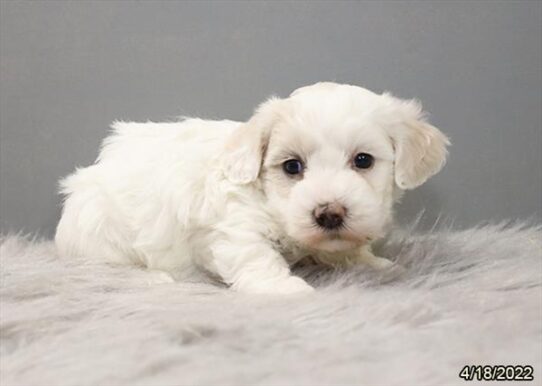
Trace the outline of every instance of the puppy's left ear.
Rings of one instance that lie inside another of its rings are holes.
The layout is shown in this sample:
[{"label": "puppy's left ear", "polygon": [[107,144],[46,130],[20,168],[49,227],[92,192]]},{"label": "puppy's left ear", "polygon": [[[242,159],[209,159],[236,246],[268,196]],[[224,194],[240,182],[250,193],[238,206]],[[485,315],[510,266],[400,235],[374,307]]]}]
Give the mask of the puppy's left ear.
[{"label": "puppy's left ear", "polygon": [[450,143],[447,137],[438,129],[426,121],[420,103],[414,100],[406,101],[395,98],[388,94],[382,96],[388,99],[394,107],[393,115],[398,119],[389,125],[389,133],[395,147],[395,182],[400,189],[412,189],[422,184],[432,176],[441,170],[445,163],[447,155],[447,147]]},{"label": "puppy's left ear", "polygon": [[257,179],[261,168],[263,157],[269,138],[272,127],[279,117],[279,111],[282,100],[277,98],[271,98],[258,107],[254,115],[247,121],[234,130],[227,140],[224,147],[222,155],[222,165],[224,174],[229,181],[236,184],[247,184]]}]

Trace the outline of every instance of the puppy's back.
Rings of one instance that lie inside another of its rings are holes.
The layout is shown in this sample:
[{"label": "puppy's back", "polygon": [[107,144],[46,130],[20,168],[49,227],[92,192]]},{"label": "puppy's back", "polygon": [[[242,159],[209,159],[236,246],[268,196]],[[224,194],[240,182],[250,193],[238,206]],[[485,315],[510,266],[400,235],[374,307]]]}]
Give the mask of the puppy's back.
[{"label": "puppy's back", "polygon": [[[175,206],[193,207],[190,202],[177,203],[178,197],[191,197],[183,192],[200,189],[211,162],[226,137],[240,123],[231,121],[208,121],[197,119],[188,119],[180,122],[164,123],[115,122],[112,126],[112,132],[103,142],[99,156],[94,164],[85,168],[80,168],[60,182],[60,191],[64,198],[62,215],[58,225],[55,240],[61,255],[79,255],[116,262],[133,262],[146,265],[147,261],[140,248],[135,247],[142,238],[147,243],[159,243],[164,248],[174,237],[173,231],[178,231],[175,223],[180,209]],[[163,229],[160,239],[148,239],[149,229]]]}]

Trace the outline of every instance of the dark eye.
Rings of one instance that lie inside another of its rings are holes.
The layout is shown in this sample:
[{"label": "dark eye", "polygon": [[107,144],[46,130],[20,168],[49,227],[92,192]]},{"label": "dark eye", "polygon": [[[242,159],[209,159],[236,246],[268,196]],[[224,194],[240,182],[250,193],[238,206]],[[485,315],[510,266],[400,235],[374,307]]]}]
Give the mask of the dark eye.
[{"label": "dark eye", "polygon": [[295,175],[301,173],[303,170],[303,165],[300,160],[295,159],[291,159],[286,161],[282,164],[284,172],[290,175]]},{"label": "dark eye", "polygon": [[359,153],[355,156],[354,160],[354,164],[356,168],[363,169],[367,169],[371,167],[374,163],[374,157],[371,155],[367,153]]}]

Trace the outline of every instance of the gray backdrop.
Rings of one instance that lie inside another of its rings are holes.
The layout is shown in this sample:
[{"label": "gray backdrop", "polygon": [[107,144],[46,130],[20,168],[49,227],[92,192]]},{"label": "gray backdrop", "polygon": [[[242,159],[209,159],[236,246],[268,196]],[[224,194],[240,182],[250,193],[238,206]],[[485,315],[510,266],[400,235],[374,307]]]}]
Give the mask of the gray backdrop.
[{"label": "gray backdrop", "polygon": [[91,163],[112,119],[166,120],[182,114],[213,118],[248,119],[254,106],[271,94],[286,95],[297,87],[325,79],[362,85],[376,91],[389,90],[400,96],[420,98],[431,115],[432,122],[448,134],[453,142],[449,162],[441,174],[419,189],[408,193],[398,211],[403,222],[425,207],[425,224],[432,224],[438,216],[455,219],[456,226],[469,226],[484,220],[533,217],[540,221],[542,188],[542,53],[542,3],[537,1],[495,1],[295,2],[265,3],[233,2],[1,2],[1,81],[0,122],[1,133],[0,202],[1,231],[20,230],[52,234],[60,212],[56,181],[76,167]]}]

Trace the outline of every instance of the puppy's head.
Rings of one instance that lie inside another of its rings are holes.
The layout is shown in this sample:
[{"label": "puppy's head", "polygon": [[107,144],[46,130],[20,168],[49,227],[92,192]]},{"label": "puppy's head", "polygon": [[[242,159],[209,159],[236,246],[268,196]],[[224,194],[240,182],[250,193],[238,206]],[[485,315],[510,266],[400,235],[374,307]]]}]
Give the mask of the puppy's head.
[{"label": "puppy's head", "polygon": [[400,100],[386,93],[378,95],[360,87],[330,83],[319,83],[298,89],[285,99],[271,99],[260,106],[252,118],[233,133],[226,146],[223,161],[225,176],[235,184],[246,184],[260,179],[270,207],[289,236],[307,248],[331,252],[351,249],[382,236],[391,219],[393,202],[397,191],[415,188],[439,171],[445,162],[448,140],[439,130],[425,121],[419,102]]}]

